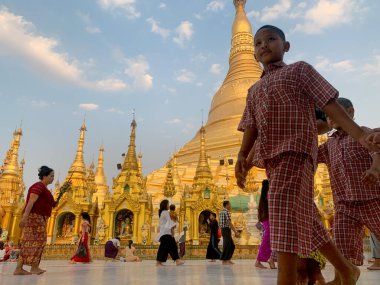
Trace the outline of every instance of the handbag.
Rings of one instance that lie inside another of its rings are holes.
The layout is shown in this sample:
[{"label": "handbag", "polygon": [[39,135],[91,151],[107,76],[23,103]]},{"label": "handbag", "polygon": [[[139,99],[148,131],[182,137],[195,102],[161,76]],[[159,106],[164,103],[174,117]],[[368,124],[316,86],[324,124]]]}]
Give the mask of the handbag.
[{"label": "handbag", "polygon": [[218,227],[218,233],[217,231],[218,237],[218,239],[221,239],[222,235],[222,232],[220,227]]},{"label": "handbag", "polygon": [[85,246],[82,242],[78,247],[76,254],[76,256],[80,257],[84,257],[87,256],[87,251]]}]

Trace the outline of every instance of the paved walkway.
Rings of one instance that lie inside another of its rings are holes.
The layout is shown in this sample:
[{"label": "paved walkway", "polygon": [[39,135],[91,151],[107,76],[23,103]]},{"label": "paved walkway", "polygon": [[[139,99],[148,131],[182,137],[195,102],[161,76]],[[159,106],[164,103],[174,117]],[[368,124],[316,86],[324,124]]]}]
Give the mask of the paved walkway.
[{"label": "paved walkway", "polygon": [[[12,274],[15,267],[15,263],[0,263],[0,285],[93,285],[97,284],[116,285],[122,284],[143,285],[151,285],[155,284],[164,285],[171,285],[175,284],[186,285],[204,285],[208,284],[223,285],[267,285],[276,284],[276,270],[262,270],[256,269],[253,265],[254,260],[237,260],[233,266],[224,266],[219,263],[210,263],[206,261],[201,261],[189,260],[184,266],[176,267],[172,262],[168,262],[166,266],[157,268],[154,261],[144,261],[140,263],[130,263],[95,261],[90,264],[77,264],[71,265],[64,261],[42,261],[41,267],[47,270],[45,274],[38,276],[13,276]],[[366,285],[380,285],[380,271],[376,272],[370,272],[365,267],[361,267],[362,272],[360,280],[357,284]],[[328,281],[333,277],[333,271],[331,266],[327,266],[323,273]]]}]

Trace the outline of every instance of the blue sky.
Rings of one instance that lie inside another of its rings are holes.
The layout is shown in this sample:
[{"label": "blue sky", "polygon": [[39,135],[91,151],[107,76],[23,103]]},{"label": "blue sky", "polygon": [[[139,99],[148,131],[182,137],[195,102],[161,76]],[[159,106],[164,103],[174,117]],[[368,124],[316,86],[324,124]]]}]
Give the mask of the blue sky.
[{"label": "blue sky", "polygon": [[[231,36],[231,26],[235,12],[232,0],[205,1],[201,0],[156,1],[128,0],[35,1],[0,0],[0,99],[1,109],[0,132],[0,153],[3,160],[11,140],[13,131],[21,122],[24,134],[21,141],[20,158],[25,157],[25,182],[27,186],[35,181],[38,167],[45,164],[54,168],[62,181],[74,158],[80,127],[85,116],[87,127],[85,147],[85,163],[96,162],[100,143],[105,145],[105,169],[109,184],[117,173],[116,164],[121,161],[121,155],[128,147],[132,109],[136,110],[138,147],[143,152],[143,166],[145,174],[163,165],[175,148],[179,148],[194,135],[201,123],[201,109],[205,109],[205,120],[214,93],[223,80],[228,69],[228,58]],[[246,10],[254,29],[268,23],[283,27],[291,44],[291,49],[286,58],[287,63],[303,59],[312,64],[346,97],[352,99],[356,107],[356,119],[360,124],[372,127],[380,126],[379,108],[380,104],[380,39],[378,35],[380,2],[373,0],[353,0],[261,1],[247,0]]]}]

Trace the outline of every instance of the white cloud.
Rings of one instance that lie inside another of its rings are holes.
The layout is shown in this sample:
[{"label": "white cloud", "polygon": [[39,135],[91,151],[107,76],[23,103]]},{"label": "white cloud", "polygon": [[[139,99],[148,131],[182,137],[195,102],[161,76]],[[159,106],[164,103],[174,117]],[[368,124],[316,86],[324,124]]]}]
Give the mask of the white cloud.
[{"label": "white cloud", "polygon": [[122,111],[116,108],[110,108],[105,111],[108,112],[120,114],[124,114],[124,111]]},{"label": "white cloud", "polygon": [[291,7],[291,5],[292,5],[290,0],[280,0],[279,2],[274,5],[270,7],[265,7],[262,11],[260,17],[260,21],[264,22],[271,21],[272,21],[287,13]]},{"label": "white cloud", "polygon": [[99,106],[97,104],[91,103],[81,103],[83,104],[79,104],[79,108],[83,110],[89,111],[93,111],[99,109]]},{"label": "white cloud", "polygon": [[160,3],[159,8],[162,10],[166,10],[167,6],[165,3]]},{"label": "white cloud", "polygon": [[134,89],[138,89],[147,90],[152,88],[153,84],[153,77],[149,74],[147,73],[149,69],[149,64],[145,58],[144,56],[140,55],[135,58],[125,58],[125,63],[126,61],[127,66],[124,72],[127,75],[132,79],[132,86]]},{"label": "white cloud", "polygon": [[32,100],[31,102],[31,106],[33,107],[44,108],[49,106],[51,105],[47,102],[43,100]]},{"label": "white cloud", "polygon": [[85,29],[88,33],[93,34],[101,33],[101,32],[100,28],[96,27],[92,22],[89,15],[83,13],[79,11],[77,13],[78,16],[82,21],[85,25]]},{"label": "white cloud", "polygon": [[219,11],[224,9],[225,3],[223,1],[217,0],[216,1],[212,1],[207,5],[206,10],[208,11],[212,11],[214,12]]},{"label": "white cloud", "polygon": [[121,9],[124,11],[127,18],[132,19],[139,18],[142,14],[138,11],[137,10],[136,5],[136,1],[134,0],[98,0],[99,5],[104,9],[106,10],[115,11]]},{"label": "white cloud", "polygon": [[170,34],[170,30],[168,29],[163,28],[159,26],[159,22],[153,19],[153,18],[149,18],[146,20],[150,25],[151,23],[151,31],[154,33],[158,34],[164,39],[166,39]]},{"label": "white cloud", "polygon": [[163,86],[162,84],[162,88],[166,90],[170,93],[172,94],[176,94],[177,92],[177,90],[175,88],[169,87],[164,84]]},{"label": "white cloud", "polygon": [[174,37],[173,40],[175,43],[182,47],[186,46],[185,45],[185,42],[188,42],[191,38],[194,32],[193,29],[193,25],[191,22],[187,21],[183,21],[176,29],[175,32],[177,33],[177,37]]},{"label": "white cloud", "polygon": [[0,55],[10,56],[14,56],[20,59],[35,70],[40,72],[46,76],[52,76],[62,81],[73,83],[79,86],[95,90],[110,91],[120,91],[127,87],[125,83],[118,79],[110,79],[95,81],[91,81],[86,78],[84,72],[79,66],[79,61],[70,58],[67,53],[57,52],[56,49],[60,47],[58,40],[46,37],[36,34],[34,25],[30,22],[28,22],[21,16],[9,12],[5,7],[0,10]]},{"label": "white cloud", "polygon": [[190,83],[194,81],[195,80],[195,76],[192,72],[187,70],[188,69],[183,69],[179,71],[176,76],[176,80],[182,83]]},{"label": "white cloud", "polygon": [[352,72],[356,70],[356,69],[352,61],[348,60],[344,60],[336,62],[332,62],[327,58],[320,56],[321,57],[317,57],[317,63],[315,64],[315,68],[321,70],[328,71],[347,72]]},{"label": "white cloud", "polygon": [[195,126],[191,123],[186,123],[184,127],[181,131],[183,133],[187,134],[193,131],[194,127]]},{"label": "white cloud", "polygon": [[349,0],[319,0],[314,6],[304,12],[304,23],[299,24],[295,27],[294,31],[300,31],[305,33],[312,34],[320,33],[326,29],[330,27],[339,26],[339,25],[351,23],[354,18],[356,14],[363,12],[366,8],[361,5],[363,1]]},{"label": "white cloud", "polygon": [[221,65],[219,64],[212,64],[210,68],[210,72],[214,74],[220,74],[221,72]]},{"label": "white cloud", "polygon": [[364,70],[364,74],[367,75],[380,75],[380,54],[376,54],[372,60],[371,59],[371,63],[369,63],[365,64],[363,68]]},{"label": "white cloud", "polygon": [[199,13],[195,13],[194,16],[196,18],[199,20],[202,20],[203,18],[201,14]]},{"label": "white cloud", "polygon": [[182,120],[178,118],[173,118],[175,119],[172,119],[164,122],[167,124],[181,124],[182,122]]}]

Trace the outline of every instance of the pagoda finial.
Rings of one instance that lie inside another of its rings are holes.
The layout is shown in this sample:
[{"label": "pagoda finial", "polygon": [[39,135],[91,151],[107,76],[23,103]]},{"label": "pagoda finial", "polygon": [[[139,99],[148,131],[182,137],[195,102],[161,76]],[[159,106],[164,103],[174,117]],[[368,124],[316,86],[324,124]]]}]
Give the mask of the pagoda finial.
[{"label": "pagoda finial", "polygon": [[80,129],[80,134],[78,142],[78,145],[75,158],[70,168],[69,173],[71,174],[75,172],[81,172],[84,176],[86,172],[86,167],[84,161],[84,148],[85,132],[87,131],[85,121],[85,119]]},{"label": "pagoda finial", "polygon": [[194,179],[195,182],[200,179],[204,178],[212,180],[212,176],[210,166],[209,168],[208,158],[206,153],[205,144],[205,129],[203,125],[202,126],[200,130],[200,154],[198,163],[195,176]]},{"label": "pagoda finial", "polygon": [[131,170],[132,169],[138,171],[138,167],[136,151],[136,142],[135,144],[136,136],[136,129],[137,125],[135,119],[133,119],[131,124],[131,128],[130,141],[127,154],[123,165],[123,169],[127,169]]},{"label": "pagoda finial", "polygon": [[237,7],[242,6],[244,9],[246,2],[246,0],[233,0],[233,2],[236,8],[239,8]]},{"label": "pagoda finial", "polygon": [[95,180],[96,184],[102,185],[106,185],[107,183],[106,177],[104,171],[104,148],[103,143],[100,147],[99,152],[98,162],[95,176]]},{"label": "pagoda finial", "polygon": [[167,173],[164,185],[163,186],[163,193],[165,197],[169,198],[173,197],[176,193],[177,192],[176,189],[173,178],[172,171],[172,166],[170,161],[166,164],[168,170]]}]

